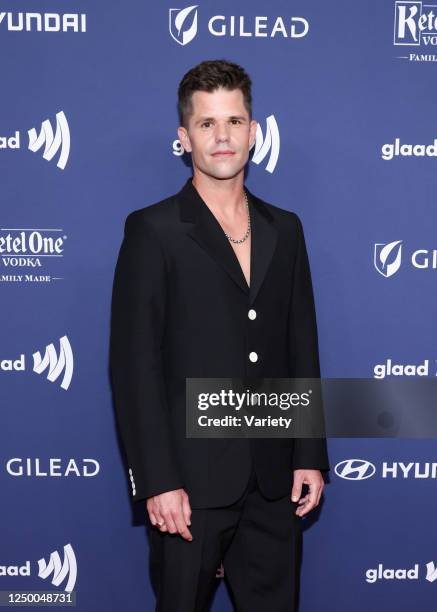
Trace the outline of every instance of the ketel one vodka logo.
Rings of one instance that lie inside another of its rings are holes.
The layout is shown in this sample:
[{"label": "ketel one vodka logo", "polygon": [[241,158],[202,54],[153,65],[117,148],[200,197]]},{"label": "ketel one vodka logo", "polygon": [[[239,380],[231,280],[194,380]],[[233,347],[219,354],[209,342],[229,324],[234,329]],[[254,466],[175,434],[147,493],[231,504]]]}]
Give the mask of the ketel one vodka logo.
[{"label": "ketel one vodka logo", "polygon": [[40,272],[42,267],[46,267],[49,262],[58,261],[63,258],[67,237],[62,229],[17,228],[1,227],[0,232],[0,267],[5,269],[0,271],[0,282],[48,282],[61,279],[61,277],[39,274],[29,273],[21,274],[22,268],[34,269]]},{"label": "ketel one vodka logo", "polygon": [[395,1],[395,8],[394,31],[394,44],[406,46],[437,45],[437,5],[427,4],[420,1]]},{"label": "ketel one vodka logo", "polygon": [[[56,159],[56,166],[64,171],[68,161],[70,150],[70,135],[69,126],[64,112],[61,111],[56,114],[56,125],[54,130],[50,121],[47,119],[42,122],[39,132],[34,128],[28,129],[28,149],[34,153],[42,154],[43,159],[50,161]],[[20,149],[22,136],[19,130],[16,130],[14,134],[9,136],[0,135],[0,149]]]},{"label": "ketel one vodka logo", "polygon": [[[60,337],[60,346],[58,354],[53,343],[47,345],[43,357],[39,351],[33,352],[33,372],[42,375],[46,375],[47,380],[58,383],[62,389],[67,390],[69,387],[73,376],[74,362],[72,349],[67,336]],[[26,358],[25,354],[21,354],[17,359],[10,359],[6,358],[0,359],[0,372],[17,372],[26,370]]]}]

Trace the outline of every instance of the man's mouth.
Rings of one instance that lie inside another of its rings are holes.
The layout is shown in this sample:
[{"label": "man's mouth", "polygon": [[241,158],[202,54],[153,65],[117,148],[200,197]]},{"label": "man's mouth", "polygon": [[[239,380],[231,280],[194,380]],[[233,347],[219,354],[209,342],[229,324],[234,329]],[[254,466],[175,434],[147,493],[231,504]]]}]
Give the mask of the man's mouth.
[{"label": "man's mouth", "polygon": [[229,151],[227,150],[225,151],[218,151],[212,154],[212,156],[217,157],[222,156],[224,157],[231,156],[235,153],[233,151]]}]

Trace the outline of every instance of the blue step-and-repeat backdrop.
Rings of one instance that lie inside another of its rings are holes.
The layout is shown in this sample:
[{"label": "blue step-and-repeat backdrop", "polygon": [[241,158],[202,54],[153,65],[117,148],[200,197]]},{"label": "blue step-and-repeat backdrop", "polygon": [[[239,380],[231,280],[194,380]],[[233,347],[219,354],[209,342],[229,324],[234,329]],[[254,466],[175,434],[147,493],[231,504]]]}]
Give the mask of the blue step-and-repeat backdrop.
[{"label": "blue step-and-repeat backdrop", "polygon": [[[437,6],[418,1],[375,0],[323,2],[319,0],[220,2],[201,0],[196,5],[141,1],[5,0],[0,5],[0,266],[2,326],[0,348],[1,415],[0,442],[1,536],[0,541],[0,591],[47,591],[76,596],[76,607],[82,611],[153,610],[143,506],[133,508],[116,428],[108,374],[109,317],[113,274],[127,213],[177,192],[191,173],[177,138],[176,91],[185,71],[204,59],[227,59],[241,64],[253,78],[254,116],[260,124],[247,178],[247,188],[269,202],[298,213],[303,220],[312,269],[318,317],[323,377],[436,376],[437,186]],[[330,439],[329,446],[332,469],[321,509],[305,520],[300,612],[434,611],[437,605],[437,537],[435,528],[437,449],[435,440]],[[231,611],[229,596],[219,572],[214,612]]]}]

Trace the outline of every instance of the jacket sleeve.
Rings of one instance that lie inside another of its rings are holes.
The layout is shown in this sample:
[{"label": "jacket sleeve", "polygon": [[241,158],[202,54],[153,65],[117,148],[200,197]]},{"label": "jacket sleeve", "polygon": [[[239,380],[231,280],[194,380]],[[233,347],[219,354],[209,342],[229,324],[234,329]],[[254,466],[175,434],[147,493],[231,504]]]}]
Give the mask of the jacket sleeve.
[{"label": "jacket sleeve", "polygon": [[124,238],[119,253],[114,276],[112,299],[110,339],[110,366],[112,387],[117,421],[128,464],[132,498],[138,500],[183,487],[174,456],[168,417],[162,361],[162,345],[165,326],[166,300],[166,265],[161,246],[153,229],[134,212],[126,217]]},{"label": "jacket sleeve", "polygon": [[[297,245],[294,269],[291,305],[289,316],[289,341],[292,378],[320,378],[317,325],[311,275],[302,224],[298,216],[294,215],[296,220],[297,228]],[[292,460],[293,469],[310,469],[329,470],[329,464],[327,451],[326,438],[295,438]]]}]

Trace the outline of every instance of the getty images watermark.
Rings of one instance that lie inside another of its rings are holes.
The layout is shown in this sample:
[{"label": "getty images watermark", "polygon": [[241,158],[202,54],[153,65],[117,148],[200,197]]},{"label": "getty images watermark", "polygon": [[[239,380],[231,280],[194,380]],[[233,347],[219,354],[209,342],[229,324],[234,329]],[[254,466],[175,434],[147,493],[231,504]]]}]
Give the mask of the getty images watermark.
[{"label": "getty images watermark", "polygon": [[437,437],[437,377],[407,377],[400,379],[373,379],[264,378],[260,379],[222,378],[186,378],[186,436],[196,438],[277,438],[368,437],[429,438]]},{"label": "getty images watermark", "polygon": [[242,416],[226,415],[220,418],[204,415],[198,416],[198,423],[200,427],[239,427],[244,423],[248,427],[282,428],[289,429],[294,418],[284,416],[274,417],[269,414],[264,416],[253,414],[247,414],[248,410],[254,406],[266,409],[276,407],[284,411],[293,407],[302,406],[306,407],[310,405],[312,389],[302,393],[292,392],[275,393],[257,392],[252,392],[248,389],[243,392],[223,388],[217,393],[199,393],[197,406],[200,411],[205,411],[214,407],[228,407],[237,412],[243,411]]}]

